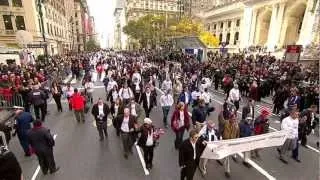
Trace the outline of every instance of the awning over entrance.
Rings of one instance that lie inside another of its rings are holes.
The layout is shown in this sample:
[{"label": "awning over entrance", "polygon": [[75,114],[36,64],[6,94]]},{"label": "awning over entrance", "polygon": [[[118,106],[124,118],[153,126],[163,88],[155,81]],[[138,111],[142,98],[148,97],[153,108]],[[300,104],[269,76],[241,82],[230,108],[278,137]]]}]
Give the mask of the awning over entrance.
[{"label": "awning over entrance", "polygon": [[207,47],[202,43],[198,37],[176,37],[178,38],[174,38],[175,43],[176,47],[176,48],[183,49],[203,49]]}]

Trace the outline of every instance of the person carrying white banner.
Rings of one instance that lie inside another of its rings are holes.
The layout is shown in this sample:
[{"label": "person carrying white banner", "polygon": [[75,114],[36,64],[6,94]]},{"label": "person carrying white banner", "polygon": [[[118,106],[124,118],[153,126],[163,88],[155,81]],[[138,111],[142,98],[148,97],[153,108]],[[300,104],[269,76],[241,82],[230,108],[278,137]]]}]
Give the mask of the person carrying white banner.
[{"label": "person carrying white banner", "polygon": [[[288,162],[285,158],[284,156],[288,151],[293,150],[298,146],[298,142],[297,144],[298,138],[299,116],[299,112],[296,110],[291,110],[290,115],[282,120],[281,126],[281,130],[284,130],[288,132],[288,134],[287,138],[285,142],[281,147],[277,149],[279,153],[279,158],[283,163],[287,164]],[[297,158],[299,157],[293,157],[297,162],[299,162],[301,161]]]},{"label": "person carrying white banner", "polygon": [[[224,129],[222,137],[224,140],[231,139],[235,139],[240,137],[240,130],[237,122],[236,121],[236,115],[234,114],[232,114],[229,119],[228,122],[227,120],[224,126]],[[230,176],[230,156],[227,156],[224,160],[225,175],[228,179]]]},{"label": "person carrying white banner", "polygon": [[[208,120],[206,126],[205,124],[199,132],[199,134],[200,138],[197,140],[201,142],[202,140],[202,143],[205,147],[208,142],[217,141],[222,139],[220,135],[218,130],[215,128],[215,124],[214,124],[213,120]],[[199,166],[200,172],[201,170],[202,175],[205,175],[207,171],[206,170],[206,166],[209,159],[205,158],[201,158],[200,161]]]}]

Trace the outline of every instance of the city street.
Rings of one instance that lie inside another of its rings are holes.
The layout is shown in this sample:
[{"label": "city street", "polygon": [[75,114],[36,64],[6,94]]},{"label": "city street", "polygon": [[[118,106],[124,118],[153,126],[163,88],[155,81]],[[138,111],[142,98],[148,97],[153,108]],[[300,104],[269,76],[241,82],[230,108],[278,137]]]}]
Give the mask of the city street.
[{"label": "city street", "polygon": [[[29,158],[25,157],[21,147],[18,142],[17,138],[11,141],[10,148],[16,155],[22,167],[23,173],[26,180],[65,180],[69,179],[86,180],[122,180],[126,179],[139,180],[143,179],[148,180],[176,180],[180,179],[180,172],[178,164],[178,151],[175,150],[173,144],[175,136],[171,129],[167,129],[165,134],[161,137],[159,146],[155,148],[154,161],[154,167],[150,172],[143,168],[139,154],[143,151],[137,152],[138,147],[134,147],[133,155],[126,160],[123,156],[122,149],[122,144],[112,125],[108,127],[109,137],[100,143],[97,131],[93,124],[93,118],[89,112],[86,116],[86,120],[85,124],[80,124],[76,123],[73,113],[67,110],[67,104],[64,102],[64,112],[59,114],[53,101],[49,103],[48,109],[50,113],[44,125],[50,128],[51,132],[56,135],[56,145],[54,149],[55,158],[57,165],[61,167],[60,171],[53,175],[43,175],[39,168],[37,160],[35,156]],[[238,163],[231,161],[231,179],[241,180],[254,179],[260,180],[267,179],[292,180],[314,180],[319,179],[319,151],[300,147],[300,158],[302,162],[298,163],[289,158],[289,164],[285,166],[278,158],[278,153],[274,147],[261,150],[261,159],[250,162],[253,167],[249,168],[243,166],[241,158],[238,159]],[[197,169],[194,180],[207,179],[225,179],[223,167],[218,164],[214,159],[208,162],[208,173],[204,178]],[[213,119],[217,123],[217,114],[220,110],[224,97],[221,93],[211,92],[214,99],[212,103],[216,110],[209,118]],[[162,127],[162,109],[158,106],[151,112],[151,118],[156,127]],[[96,83],[97,87],[94,92],[94,99],[96,100],[100,97],[105,98],[104,88],[101,83]],[[279,123],[276,117],[272,115],[271,120],[271,130],[275,130],[279,129]],[[315,138],[311,138],[309,145],[315,147]],[[256,109],[258,112],[264,104],[259,104]],[[79,87],[78,82],[74,87]],[[187,138],[186,132],[184,137]]]}]

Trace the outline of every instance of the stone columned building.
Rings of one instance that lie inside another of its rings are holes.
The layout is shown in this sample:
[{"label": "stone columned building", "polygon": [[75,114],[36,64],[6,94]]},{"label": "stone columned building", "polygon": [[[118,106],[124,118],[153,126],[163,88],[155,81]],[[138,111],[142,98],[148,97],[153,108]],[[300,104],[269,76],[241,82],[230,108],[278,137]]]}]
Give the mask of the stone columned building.
[{"label": "stone columned building", "polygon": [[319,8],[320,0],[237,0],[212,0],[206,5],[205,5],[202,11],[196,14],[196,16],[201,18],[204,22],[207,30],[211,32],[218,37],[221,42],[226,42],[230,48],[245,48],[258,45],[263,47],[267,47],[269,51],[273,51],[277,48],[282,48],[287,45],[296,44],[306,46],[313,43],[316,38],[313,37],[318,33],[314,32],[319,23]]}]

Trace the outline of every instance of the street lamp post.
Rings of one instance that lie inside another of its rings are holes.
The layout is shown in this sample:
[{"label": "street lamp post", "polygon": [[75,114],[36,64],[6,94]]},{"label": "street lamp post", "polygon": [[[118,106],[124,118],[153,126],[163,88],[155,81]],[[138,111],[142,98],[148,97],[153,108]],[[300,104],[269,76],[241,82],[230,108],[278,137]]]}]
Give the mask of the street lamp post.
[{"label": "street lamp post", "polygon": [[42,5],[42,1],[44,0],[37,0],[38,9],[40,18],[40,23],[42,31],[40,32],[42,32],[42,36],[44,44],[44,50],[45,62],[48,63],[48,53],[46,39],[45,35],[45,31],[43,19]]}]

